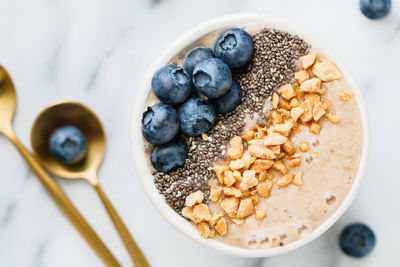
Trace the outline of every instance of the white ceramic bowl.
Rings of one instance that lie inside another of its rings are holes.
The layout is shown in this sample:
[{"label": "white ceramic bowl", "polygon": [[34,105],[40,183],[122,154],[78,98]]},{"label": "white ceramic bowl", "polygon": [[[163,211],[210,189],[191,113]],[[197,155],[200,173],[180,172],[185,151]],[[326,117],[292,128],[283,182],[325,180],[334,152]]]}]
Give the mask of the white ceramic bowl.
[{"label": "white ceramic bowl", "polygon": [[[153,204],[158,211],[164,218],[168,222],[179,231],[188,237],[206,246],[221,252],[237,256],[248,257],[266,257],[281,254],[298,248],[312,241],[323,233],[338,220],[347,209],[353,200],[358,190],[362,180],[366,166],[369,152],[369,145],[370,141],[368,117],[366,107],[361,89],[350,71],[336,53],[329,48],[323,41],[298,25],[279,18],[272,17],[268,15],[246,14],[241,13],[223,16],[206,22],[194,28],[179,38],[168,47],[157,59],[146,74],[142,83],[137,92],[137,96],[135,100],[131,124],[131,148],[135,167],[142,186]],[[163,196],[159,194],[154,184],[154,180],[148,165],[148,157],[143,150],[143,140],[141,130],[141,120],[142,114],[145,110],[147,101],[151,88],[151,80],[154,73],[181,52],[192,46],[202,37],[214,31],[226,28],[243,25],[247,23],[260,23],[266,26],[297,35],[317,48],[338,65],[353,90],[362,116],[363,134],[363,150],[359,169],[351,189],[342,204],[332,216],[310,234],[299,240],[282,247],[271,248],[252,250],[230,246],[212,239],[204,239],[200,237],[196,228],[173,211],[164,200]]]}]

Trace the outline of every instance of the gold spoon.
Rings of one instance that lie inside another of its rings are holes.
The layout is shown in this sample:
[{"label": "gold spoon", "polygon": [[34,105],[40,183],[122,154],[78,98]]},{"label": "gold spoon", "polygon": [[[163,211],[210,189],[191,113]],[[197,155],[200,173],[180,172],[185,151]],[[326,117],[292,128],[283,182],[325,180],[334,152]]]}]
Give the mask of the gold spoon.
[{"label": "gold spoon", "polygon": [[[87,107],[79,103],[71,101],[64,101],[52,105],[44,109],[37,117],[32,128],[31,135],[31,142],[33,150],[43,165],[51,172],[58,176],[71,179],[77,179],[82,178],[86,180],[94,186],[117,230],[129,253],[136,266],[149,266],[148,262],[115,209],[100,186],[97,175],[97,170],[102,160],[105,148],[105,134],[101,122],[94,112]],[[67,125],[73,125],[80,129],[85,136],[87,141],[87,152],[85,158],[76,164],[69,166],[64,165],[58,162],[51,154],[48,143],[51,135],[55,129]]]},{"label": "gold spoon", "polygon": [[54,180],[47,173],[40,164],[38,160],[32,155],[26,149],[16,136],[12,128],[12,121],[16,106],[16,91],[10,76],[6,70],[0,65],[0,133],[1,133],[10,139],[10,140],[16,147],[51,196],[65,214],[103,261],[106,266],[121,266],[102,241],[72,203]]}]

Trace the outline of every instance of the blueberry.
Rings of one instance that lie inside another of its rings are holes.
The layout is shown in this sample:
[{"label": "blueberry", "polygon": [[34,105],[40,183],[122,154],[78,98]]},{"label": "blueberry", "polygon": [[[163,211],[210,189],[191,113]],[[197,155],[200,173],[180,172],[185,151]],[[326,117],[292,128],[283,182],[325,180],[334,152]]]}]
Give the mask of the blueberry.
[{"label": "blueberry", "polygon": [[356,224],[351,224],[345,227],[342,232],[340,236],[340,246],[343,252],[350,256],[355,257],[363,257],[370,253],[374,247],[376,240],[375,236],[371,229],[367,226],[363,224],[359,223],[354,223]]},{"label": "blueberry", "polygon": [[225,114],[232,111],[241,103],[242,97],[242,89],[238,83],[237,83],[234,79],[230,88],[225,94],[218,98],[214,100],[212,100],[212,103],[215,109],[218,113]]},{"label": "blueberry", "polygon": [[384,17],[390,12],[391,8],[391,0],[360,0],[359,4],[361,12],[367,17],[371,19],[379,19]]},{"label": "blueberry", "polygon": [[173,107],[169,105],[160,103],[147,108],[147,110],[143,113],[142,122],[142,133],[145,139],[149,142],[153,144],[158,145],[164,144],[170,141],[175,137],[179,130],[179,120],[177,111]]},{"label": "blueberry", "polygon": [[167,104],[173,105],[177,105],[183,103],[187,99],[190,94],[192,90],[192,85],[190,75],[185,71],[181,67],[173,65],[167,65],[156,72],[153,77],[151,83],[152,88],[155,95],[163,102]]},{"label": "blueberry", "polygon": [[151,154],[151,160],[152,164],[156,170],[161,172],[168,173],[172,169],[176,167],[183,167],[188,154],[188,150],[185,144],[181,142],[177,141],[173,141],[171,142],[160,146],[156,146],[153,150]]},{"label": "blueberry", "polygon": [[63,164],[68,165],[72,165],[77,163],[83,159],[86,154],[87,144],[86,139],[82,132],[76,127],[71,125],[67,125],[69,126],[64,126],[57,129],[51,134],[49,141],[49,148],[51,153],[57,161]]},{"label": "blueberry", "polygon": [[208,48],[202,47],[198,47],[191,51],[186,57],[184,63],[184,70],[190,75],[192,75],[195,66],[199,63],[205,60],[210,58],[214,58],[214,54],[212,50]]},{"label": "blueberry", "polygon": [[253,55],[254,51],[254,47],[252,39],[250,35],[245,31],[241,29],[237,28],[232,28],[221,33],[217,39],[215,44],[214,49],[215,56],[225,61],[228,66],[233,69],[239,68],[247,64],[251,59]]},{"label": "blueberry", "polygon": [[197,64],[194,69],[193,74],[193,82],[197,90],[202,94],[210,98],[216,98],[222,95],[228,91],[231,85],[232,81],[232,75],[230,70],[228,66],[221,60],[217,58],[211,58]]},{"label": "blueberry", "polygon": [[180,128],[183,133],[189,136],[199,136],[204,133],[211,129],[214,124],[216,115],[215,111],[211,104],[205,100],[198,98],[191,98],[182,105],[178,110],[179,119],[180,123]]}]

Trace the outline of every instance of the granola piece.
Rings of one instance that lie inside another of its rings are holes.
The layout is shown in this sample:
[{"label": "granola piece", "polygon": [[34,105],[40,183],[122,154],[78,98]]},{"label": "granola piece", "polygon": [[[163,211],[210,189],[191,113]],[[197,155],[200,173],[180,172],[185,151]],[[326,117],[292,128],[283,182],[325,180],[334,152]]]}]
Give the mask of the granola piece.
[{"label": "granola piece", "polygon": [[216,215],[215,213],[209,221],[209,223],[211,226],[215,226],[220,219],[223,218],[223,214],[221,213],[216,213]]},{"label": "granola piece", "polygon": [[258,139],[262,139],[266,134],[266,130],[264,128],[260,127],[257,128],[257,133],[256,135]]},{"label": "granola piece", "polygon": [[213,170],[217,177],[218,182],[221,184],[223,184],[223,175],[224,171],[229,170],[229,166],[225,165],[218,165],[218,164],[213,167]]},{"label": "granola piece", "polygon": [[282,187],[286,186],[290,184],[294,177],[294,175],[289,173],[284,175],[277,181],[277,185],[281,187]]},{"label": "granola piece", "polygon": [[258,180],[255,175],[255,171],[253,170],[246,170],[245,172],[244,170],[242,182],[240,184],[240,188],[243,190],[247,190],[257,185],[258,184]]},{"label": "granola piece", "polygon": [[334,80],[340,79],[342,76],[342,74],[336,65],[331,61],[328,61],[324,62],[319,62],[314,65],[312,69],[312,71],[317,77],[323,81],[328,82]]},{"label": "granola piece", "polygon": [[280,155],[281,149],[280,145],[275,145],[273,146],[268,147],[274,152],[274,153],[278,155],[279,153]]},{"label": "granola piece", "polygon": [[312,79],[305,81],[300,85],[300,90],[301,92],[312,93],[318,93],[318,94],[322,93],[321,88],[321,80],[318,78],[312,78]]},{"label": "granola piece", "polygon": [[259,195],[264,198],[269,198],[270,194],[270,191],[273,185],[272,181],[265,181],[267,182],[262,182],[257,185],[256,188],[258,195]]},{"label": "granola piece", "polygon": [[281,115],[275,110],[273,110],[270,114],[271,120],[272,118],[272,123],[274,124],[281,123],[283,121]]},{"label": "granola piece", "polygon": [[240,204],[237,212],[237,216],[235,216],[239,219],[242,219],[247,217],[251,215],[253,213],[254,209],[253,203],[251,199],[249,198],[248,198],[240,201]]},{"label": "granola piece", "polygon": [[257,139],[252,139],[254,140],[250,140],[248,143],[249,145],[264,146],[264,144],[263,140]]},{"label": "granola piece", "polygon": [[306,55],[301,58],[302,60],[302,65],[304,69],[306,69],[313,65],[315,61],[316,57],[316,55],[317,54],[314,53]]},{"label": "granola piece", "polygon": [[204,193],[202,191],[198,190],[199,191],[194,192],[187,196],[185,202],[185,206],[189,207],[193,207],[196,204],[201,203],[204,199]]},{"label": "granola piece", "polygon": [[290,102],[289,105],[292,107],[290,108],[295,108],[300,106],[300,103],[298,99],[297,98],[293,98]]},{"label": "granola piece", "polygon": [[231,160],[233,160],[241,158],[243,153],[243,146],[242,139],[240,136],[236,136],[230,140],[230,146],[228,150],[228,155]]},{"label": "granola piece", "polygon": [[287,137],[280,135],[282,134],[276,133],[271,133],[264,137],[263,142],[264,140],[264,145],[267,146],[280,145],[285,143],[288,139]]},{"label": "granola piece", "polygon": [[251,155],[248,151],[245,151],[243,154],[242,158],[240,159],[242,160],[244,164],[244,168],[245,170],[249,169],[250,166],[255,159]]},{"label": "granola piece", "polygon": [[184,207],[182,210],[182,215],[186,218],[188,219],[193,220],[193,208],[191,207]]},{"label": "granola piece", "polygon": [[314,105],[321,101],[321,96],[319,94],[311,93],[309,94],[307,94],[304,96],[305,100],[310,102],[311,106],[315,107],[314,106]]},{"label": "granola piece", "polygon": [[291,155],[295,153],[295,148],[293,144],[289,139],[288,141],[286,141],[283,145],[283,150],[289,155]]},{"label": "granola piece", "polygon": [[223,199],[220,204],[222,209],[226,212],[229,217],[235,217],[238,209],[240,200],[238,198],[234,197],[228,197],[224,199]]},{"label": "granola piece", "polygon": [[210,200],[214,202],[218,202],[219,199],[221,195],[222,191],[222,187],[220,186],[215,186],[210,189]]},{"label": "granola piece", "polygon": [[269,173],[265,171],[260,173],[258,178],[260,182],[267,180],[269,177]]},{"label": "granola piece", "polygon": [[255,209],[255,219],[260,221],[264,219],[266,216],[266,212],[265,210]]},{"label": "granola piece", "polygon": [[314,122],[310,125],[309,130],[310,132],[314,134],[319,135],[321,128],[322,127],[318,124],[320,123]]},{"label": "granola piece", "polygon": [[242,181],[242,177],[240,172],[236,170],[233,172],[233,177],[235,178],[237,183],[240,183]]},{"label": "granola piece", "polygon": [[288,136],[290,132],[293,127],[293,123],[290,121],[288,120],[281,124],[277,124],[273,127],[273,131],[279,133],[284,136]]},{"label": "granola piece", "polygon": [[307,152],[309,148],[309,144],[305,141],[304,141],[300,144],[299,148],[301,152]]},{"label": "granola piece", "polygon": [[291,84],[287,84],[280,87],[280,92],[283,99],[288,100],[289,100],[296,96],[297,94],[292,85]]},{"label": "granola piece", "polygon": [[224,183],[226,186],[230,186],[234,184],[236,181],[236,180],[233,176],[233,172],[231,171],[225,171],[224,174]]},{"label": "granola piece", "polygon": [[322,102],[318,102],[318,103],[314,105],[312,112],[314,120],[317,121],[323,116],[326,114],[326,111],[324,110]]},{"label": "granola piece", "polygon": [[297,186],[298,186],[302,185],[303,181],[303,172],[301,171],[295,175],[292,181],[292,185],[293,184]]},{"label": "granola piece", "polygon": [[345,92],[341,92],[339,95],[339,96],[341,100],[341,101],[346,103],[349,102],[352,97],[353,96]]},{"label": "granola piece", "polygon": [[250,170],[252,170],[256,172],[257,173],[261,173],[267,170],[273,166],[275,162],[274,160],[264,159],[256,159],[252,165],[251,164]]},{"label": "granola piece", "polygon": [[334,124],[339,124],[340,122],[340,120],[339,116],[335,113],[334,113],[328,112],[330,113],[326,113],[325,116],[327,119],[329,121]]},{"label": "granola piece", "polygon": [[307,70],[301,70],[294,73],[295,78],[299,83],[300,84],[309,79],[309,74]]},{"label": "granola piece", "polygon": [[300,106],[300,108],[302,108],[304,112],[300,115],[300,118],[302,122],[308,122],[312,120],[313,118],[312,114],[312,110],[313,106],[312,106],[311,102],[306,100],[307,101],[302,102]]},{"label": "granola piece", "polygon": [[206,222],[201,222],[198,226],[198,230],[201,237],[206,239],[211,237],[212,236],[212,232],[209,226]]},{"label": "granola piece", "polygon": [[254,130],[249,130],[245,131],[242,135],[242,139],[246,141],[248,141],[254,138],[255,134]]},{"label": "granola piece", "polygon": [[277,109],[279,101],[279,97],[277,93],[274,92],[272,96],[272,104],[274,109]]},{"label": "granola piece", "polygon": [[280,160],[278,161],[276,161],[272,168],[280,173],[284,175],[285,174],[287,173],[287,168],[284,162]]},{"label": "granola piece", "polygon": [[275,159],[276,157],[275,153],[270,149],[268,148],[263,144],[264,145],[250,145],[248,148],[248,152],[253,156],[263,159]]},{"label": "granola piece", "polygon": [[219,219],[215,226],[215,229],[218,234],[222,236],[226,235],[227,233],[228,226],[227,225],[225,218],[220,218],[222,219]]},{"label": "granola piece", "polygon": [[300,166],[301,162],[301,159],[300,158],[297,158],[290,160],[289,165],[289,167],[293,168],[296,167]]},{"label": "granola piece", "polygon": [[232,187],[225,187],[223,188],[223,192],[225,196],[231,196],[238,197],[238,198],[242,196],[242,192],[236,188],[231,186]]},{"label": "granola piece", "polygon": [[201,203],[197,205],[196,205],[193,210],[193,216],[196,222],[197,221],[209,221],[211,218],[212,217],[208,207],[206,204]]},{"label": "granola piece", "polygon": [[239,159],[231,161],[229,166],[231,170],[239,170],[243,168],[244,168],[245,164],[244,163],[241,159]]},{"label": "granola piece", "polygon": [[300,116],[304,113],[304,109],[303,108],[299,106],[300,107],[296,107],[291,110],[291,118],[295,121],[297,121]]}]

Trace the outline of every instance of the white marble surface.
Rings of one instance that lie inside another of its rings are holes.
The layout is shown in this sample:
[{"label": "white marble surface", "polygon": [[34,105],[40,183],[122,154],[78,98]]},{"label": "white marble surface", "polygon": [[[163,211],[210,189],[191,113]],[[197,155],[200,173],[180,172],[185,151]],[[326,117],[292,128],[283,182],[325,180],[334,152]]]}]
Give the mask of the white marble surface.
[{"label": "white marble surface", "polygon": [[[98,113],[105,125],[108,137],[107,153],[100,172],[101,183],[153,266],[280,266],[330,266],[335,267],[354,266],[400,266],[397,253],[400,240],[400,218],[398,206],[400,202],[398,160],[400,120],[398,115],[400,62],[400,1],[394,0],[392,13],[382,21],[369,21],[360,14],[357,0],[320,1],[316,0],[245,1],[133,0],[38,1],[0,0],[0,63],[8,68],[18,89],[18,111],[15,118],[15,129],[24,144],[29,147],[29,133],[33,119],[44,106],[53,101],[66,98],[78,100],[90,106]],[[308,28],[330,44],[343,58],[351,68],[364,90],[370,113],[372,136],[371,156],[364,182],[354,203],[342,219],[324,235],[309,245],[289,254],[267,259],[243,259],[220,254],[191,241],[176,231],[160,217],[147,199],[139,184],[131,162],[129,143],[129,121],[136,88],[147,68],[164,47],[181,34],[201,22],[219,15],[241,11],[260,12],[285,17]],[[11,267],[27,266],[38,267],[65,266],[101,266],[101,262],[58,209],[9,142],[1,136],[0,144],[0,266]],[[56,179],[125,267],[132,264],[93,189],[83,181],[68,181]],[[363,221],[371,225],[377,234],[377,246],[371,255],[361,260],[351,259],[340,252],[337,245],[337,236],[343,225],[354,221]]]}]

